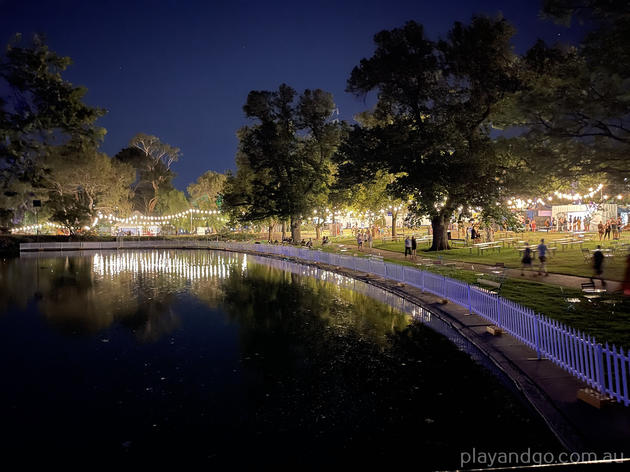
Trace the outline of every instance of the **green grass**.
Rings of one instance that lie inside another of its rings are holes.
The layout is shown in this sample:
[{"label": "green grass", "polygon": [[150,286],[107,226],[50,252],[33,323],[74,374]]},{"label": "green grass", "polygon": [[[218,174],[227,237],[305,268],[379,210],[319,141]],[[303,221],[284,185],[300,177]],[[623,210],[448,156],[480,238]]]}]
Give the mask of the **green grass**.
[{"label": "green grass", "polygon": [[[459,247],[446,251],[428,251],[429,245],[425,243],[418,246],[418,256],[425,258],[435,258],[440,257],[444,259],[493,265],[497,262],[504,262],[506,267],[513,268],[520,267],[521,256],[516,248],[502,248],[500,252],[488,252],[478,256],[474,247],[471,254],[469,247]],[[590,277],[593,273],[592,267],[590,263],[585,262],[579,245],[562,250],[562,246],[557,245],[557,249],[554,256],[549,258],[547,262],[547,268],[549,272],[571,275]],[[623,280],[626,266],[626,254],[618,251],[614,257],[606,259],[604,266],[604,275],[606,279],[619,281]],[[535,235],[525,233],[518,235],[525,240],[529,239],[530,245],[534,246],[538,244],[541,237],[545,239],[546,243],[549,247],[556,246],[553,241],[566,235],[551,234],[547,235],[539,233]],[[404,242],[381,242],[375,241],[372,248],[404,254]],[[605,248],[612,247],[616,241],[607,241],[600,243],[596,241],[583,243],[583,248],[595,249],[598,243]],[[629,234],[624,234],[621,243],[630,243]]]}]

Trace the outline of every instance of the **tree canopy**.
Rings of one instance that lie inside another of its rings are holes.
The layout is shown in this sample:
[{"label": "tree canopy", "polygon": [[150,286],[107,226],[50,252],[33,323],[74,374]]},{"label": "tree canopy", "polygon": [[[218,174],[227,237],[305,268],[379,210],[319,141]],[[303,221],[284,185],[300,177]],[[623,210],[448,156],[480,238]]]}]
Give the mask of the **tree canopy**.
[{"label": "tree canopy", "polygon": [[507,121],[524,129],[527,146],[523,155],[529,157],[543,175],[551,175],[570,182],[597,173],[604,173],[613,185],[623,183],[630,170],[630,161],[627,157],[630,147],[630,11],[627,2],[602,0],[545,0],[542,12],[558,21],[568,22],[572,19],[591,22],[592,27],[578,46],[552,45],[539,41],[525,54],[522,63],[523,88],[510,99],[510,106],[505,109],[508,113]]},{"label": "tree canopy", "polygon": [[300,227],[302,219],[312,211],[321,196],[327,192],[332,174],[330,158],[339,142],[339,127],[330,118],[335,106],[331,94],[320,90],[306,90],[298,97],[297,92],[286,84],[282,84],[277,91],[253,91],[249,93],[244,109],[246,116],[254,121],[253,125],[242,128],[239,132],[239,152],[237,156],[237,174],[227,178],[225,201],[241,221],[259,221],[271,218],[290,219],[293,241],[300,241]]},{"label": "tree canopy", "polygon": [[5,224],[15,217],[21,218],[24,212],[30,209],[32,198],[44,172],[41,161],[51,147],[64,145],[72,139],[79,139],[97,144],[105,134],[105,130],[94,125],[95,121],[104,114],[104,110],[88,106],[82,101],[87,89],[75,86],[63,78],[62,74],[71,63],[70,58],[60,56],[49,49],[42,37],[35,36],[25,45],[20,35],[15,36],[0,57],[0,216]]},{"label": "tree canopy", "polygon": [[378,33],[375,37],[376,50],[371,58],[362,60],[353,70],[348,83],[348,91],[361,95],[378,90],[378,100],[374,114],[377,120],[376,127],[354,126],[340,153],[341,166],[355,166],[360,162],[367,178],[379,169],[396,176],[389,187],[398,198],[411,201],[409,208],[412,213],[430,216],[434,232],[432,250],[448,249],[445,221],[460,207],[495,205],[503,196],[518,168],[518,159],[497,150],[490,136],[493,115],[507,95],[517,90],[520,84],[516,58],[509,43],[514,31],[507,20],[476,17],[469,26],[456,22],[444,40],[434,41],[426,37],[422,25],[409,21],[404,27]]},{"label": "tree canopy", "polygon": [[194,205],[201,209],[208,210],[214,210],[218,209],[217,201],[222,194],[227,176],[227,175],[212,171],[206,171],[193,183],[188,186],[187,190],[191,198]]}]

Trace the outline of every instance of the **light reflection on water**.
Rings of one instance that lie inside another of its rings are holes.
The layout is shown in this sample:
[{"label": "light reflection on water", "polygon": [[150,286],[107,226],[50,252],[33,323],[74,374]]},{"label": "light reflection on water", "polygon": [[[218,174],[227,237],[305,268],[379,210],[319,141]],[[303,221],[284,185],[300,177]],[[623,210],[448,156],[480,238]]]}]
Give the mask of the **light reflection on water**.
[{"label": "light reflection on water", "polygon": [[[393,447],[424,449],[423,464],[455,466],[458,452],[469,446],[472,438],[485,449],[508,447],[515,437],[525,437],[533,445],[548,441],[547,433],[514,403],[494,379],[478,369],[461,350],[475,354],[468,344],[437,316],[387,291],[335,273],[282,260],[224,252],[164,250],[25,254],[19,259],[0,260],[0,353],[7,381],[0,394],[4,427],[14,435],[0,446],[0,452],[44,444],[58,451],[76,450],[157,458],[169,451],[185,451],[202,457],[205,462],[290,458],[330,464],[336,454],[354,458],[360,454],[388,457]],[[476,424],[483,421],[496,433],[478,437]],[[516,436],[500,434],[506,417],[518,432]],[[451,342],[421,326],[407,327],[412,318],[449,338]],[[491,408],[499,415],[495,425],[482,413]],[[466,383],[467,395],[462,395],[460,382]]]},{"label": "light reflection on water", "polygon": [[193,252],[185,255],[179,252],[161,251],[137,252],[129,252],[124,251],[106,254],[94,253],[93,260],[94,272],[102,276],[115,277],[124,272],[139,274],[166,275],[180,277],[190,280],[216,278],[222,279],[228,276],[230,267],[240,260],[242,270],[245,271],[247,266],[247,254],[241,257],[234,255],[217,255],[211,252]]},{"label": "light reflection on water", "polygon": [[[270,267],[285,275],[291,273],[329,283],[329,291],[361,294],[375,300],[424,324],[446,337],[459,349],[468,353],[475,360],[491,370],[495,367],[474,346],[452,329],[450,325],[420,306],[388,291],[358,280],[313,266],[304,265],[280,259],[218,251],[144,250],[133,251],[95,251],[36,253],[22,253],[22,259],[29,260],[48,261],[52,260],[63,261],[67,269],[68,261],[83,257],[92,260],[92,275],[97,280],[108,281],[114,285],[127,281],[126,276],[136,283],[140,279],[152,278],[154,284],[156,280],[167,281],[169,286],[159,289],[177,293],[183,284],[187,290],[216,307],[220,296],[220,284],[203,284],[203,282],[217,282],[228,278],[235,269],[239,269],[239,277],[246,277],[248,264]],[[119,292],[113,286],[97,287],[95,292],[102,306],[98,310],[90,310],[91,303],[77,304],[75,298],[69,299],[71,306],[64,306],[66,316],[74,311],[70,307],[80,307],[82,316],[94,311],[106,314],[112,311],[107,309],[108,301],[113,301],[120,312],[126,307],[127,311],[138,310],[138,304],[133,303],[133,297],[142,295],[129,293],[127,297],[111,296]],[[152,333],[140,332],[140,338],[146,342],[169,332],[156,331],[158,326],[164,329],[177,326],[178,322],[170,310],[169,323],[152,323]],[[107,322],[97,323],[90,331],[101,329],[109,322],[114,322],[113,314]],[[96,322],[103,316],[97,315],[86,320]],[[151,307],[157,297],[153,297],[145,306]],[[44,312],[56,312],[60,311],[49,308]]]}]

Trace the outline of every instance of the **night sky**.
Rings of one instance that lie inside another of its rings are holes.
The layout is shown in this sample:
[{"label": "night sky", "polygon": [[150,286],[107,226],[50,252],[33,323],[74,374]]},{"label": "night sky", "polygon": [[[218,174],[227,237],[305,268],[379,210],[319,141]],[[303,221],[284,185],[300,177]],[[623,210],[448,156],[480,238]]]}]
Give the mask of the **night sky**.
[{"label": "night sky", "polygon": [[494,15],[500,12],[518,28],[514,43],[517,52],[524,52],[538,36],[550,42],[574,40],[579,33],[539,19],[539,2],[535,0],[499,1],[451,0],[445,2],[416,0],[302,2],[256,1],[157,1],[153,2],[72,0],[60,1],[0,0],[0,40],[4,45],[15,32],[28,36],[35,32],[45,33],[51,48],[60,54],[70,56],[74,63],[64,75],[69,81],[89,88],[86,102],[107,109],[109,113],[98,122],[109,131],[101,148],[111,156],[125,147],[134,134],[141,132],[157,135],[164,141],[182,149],[183,157],[174,167],[176,186],[182,190],[208,169],[222,172],[234,168],[234,157],[237,145],[236,130],[247,122],[241,109],[250,90],[272,90],[284,82],[299,91],[308,88],[320,88],[333,93],[341,119],[351,120],[354,114],[367,108],[365,103],[344,91],[351,69],[364,57],[369,57],[374,50],[373,35],[380,30],[398,27],[410,19],[424,24],[430,37],[435,38],[446,33],[454,21],[469,21],[474,13]]}]

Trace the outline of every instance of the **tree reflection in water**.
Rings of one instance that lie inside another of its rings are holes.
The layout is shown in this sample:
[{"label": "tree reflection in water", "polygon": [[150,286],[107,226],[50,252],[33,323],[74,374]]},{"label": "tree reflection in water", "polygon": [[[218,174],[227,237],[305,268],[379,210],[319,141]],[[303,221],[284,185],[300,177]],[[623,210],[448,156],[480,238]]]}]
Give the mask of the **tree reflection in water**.
[{"label": "tree reflection in water", "polygon": [[[0,403],[14,406],[4,420],[16,430],[48,432],[56,448],[64,449],[64,434],[92,452],[159,460],[171,453],[189,453],[209,463],[296,461],[308,466],[331,463],[339,456],[359,463],[379,459],[393,460],[392,451],[412,451],[422,458],[422,468],[454,467],[462,449],[506,450],[522,444],[542,450],[558,447],[547,429],[491,376],[444,338],[420,324],[409,324],[411,317],[352,288],[370,287],[332,273],[300,266],[294,270],[247,256],[207,251],[130,251],[76,255],[32,255],[0,263],[0,353],[8,362],[7,375],[22,379],[0,393]],[[50,332],[30,325],[19,332],[20,322],[32,307],[54,329]],[[21,346],[34,335],[38,341],[25,352]],[[510,434],[503,433],[506,420],[512,425]],[[81,334],[82,343],[69,342]],[[487,432],[478,434],[481,423]]]}]

